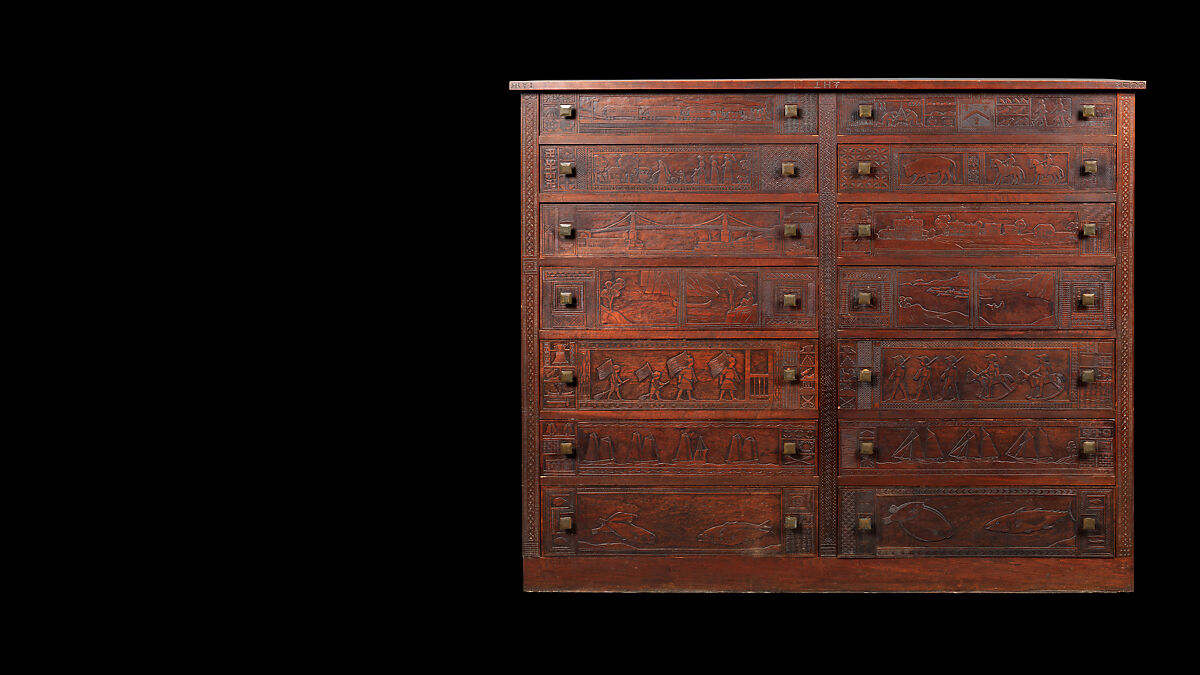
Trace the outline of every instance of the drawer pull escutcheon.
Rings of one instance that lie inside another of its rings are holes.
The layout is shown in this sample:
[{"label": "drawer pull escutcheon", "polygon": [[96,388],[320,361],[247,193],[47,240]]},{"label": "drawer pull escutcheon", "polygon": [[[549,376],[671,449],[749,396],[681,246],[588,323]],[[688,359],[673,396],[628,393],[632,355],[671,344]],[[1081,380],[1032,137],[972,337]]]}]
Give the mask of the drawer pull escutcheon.
[{"label": "drawer pull escutcheon", "polygon": [[795,382],[797,379],[797,369],[793,367],[787,367],[783,369],[783,380],[786,382]]},{"label": "drawer pull escutcheon", "polygon": [[1081,453],[1086,456],[1090,456],[1095,454],[1097,450],[1097,441],[1084,441],[1082,444],[1082,448]]},{"label": "drawer pull escutcheon", "polygon": [[1087,237],[1092,237],[1096,236],[1096,223],[1083,223],[1081,231],[1082,236]]},{"label": "drawer pull escutcheon", "polygon": [[781,167],[782,175],[787,176],[795,176],[795,163],[791,162],[783,162]]},{"label": "drawer pull escutcheon", "polygon": [[869,368],[864,368],[859,371],[857,379],[860,382],[870,383],[872,380],[872,372]]},{"label": "drawer pull escutcheon", "polygon": [[572,306],[575,302],[575,298],[573,292],[559,292],[559,299],[561,306]]},{"label": "drawer pull escutcheon", "polygon": [[857,164],[857,174],[861,176],[867,175],[871,175],[872,166],[872,162],[868,161],[859,161]]},{"label": "drawer pull escutcheon", "polygon": [[574,229],[572,223],[559,223],[559,235],[564,238],[568,238],[572,237],[574,233]]},{"label": "drawer pull escutcheon", "polygon": [[796,223],[784,223],[783,236],[788,237],[798,237],[798,227]]},{"label": "drawer pull escutcheon", "polygon": [[783,306],[788,307],[797,307],[797,294],[784,294],[782,297]]},{"label": "drawer pull escutcheon", "polygon": [[798,104],[785,104],[784,111],[785,117],[790,118],[799,118],[799,109]]},{"label": "drawer pull escutcheon", "polygon": [[1080,302],[1082,306],[1086,307],[1095,306],[1096,302],[1096,293],[1082,293],[1080,297]]},{"label": "drawer pull escutcheon", "polygon": [[574,384],[575,380],[573,370],[560,370],[560,382],[564,384]]},{"label": "drawer pull escutcheon", "polygon": [[574,529],[573,516],[563,516],[558,519],[558,530],[566,532]]},{"label": "drawer pull escutcheon", "polygon": [[796,442],[785,442],[783,445],[782,455],[796,455]]},{"label": "drawer pull escutcheon", "polygon": [[559,162],[559,174],[565,176],[574,176],[575,170],[575,162]]},{"label": "drawer pull escutcheon", "polygon": [[1081,529],[1086,532],[1093,532],[1098,530],[1097,518],[1090,516],[1086,516],[1082,518]]},{"label": "drawer pull escutcheon", "polygon": [[859,118],[868,118],[868,119],[873,117],[873,104],[860,104],[858,107],[858,114]]},{"label": "drawer pull escutcheon", "polygon": [[859,516],[857,520],[858,521],[857,528],[860,532],[868,532],[873,530],[873,519],[869,516]]},{"label": "drawer pull escutcheon", "polygon": [[872,456],[875,454],[874,449],[873,442],[859,442],[859,454],[865,456]]},{"label": "drawer pull escutcheon", "polygon": [[1082,105],[1081,114],[1082,119],[1090,119],[1095,117],[1096,115],[1095,105],[1089,104],[1087,105]]},{"label": "drawer pull escutcheon", "polygon": [[1083,174],[1096,174],[1098,171],[1098,160],[1085,160],[1083,163],[1083,168],[1082,170]]},{"label": "drawer pull escutcheon", "polygon": [[798,520],[796,516],[786,516],[784,519],[784,528],[789,530],[793,530],[797,529],[798,525]]},{"label": "drawer pull escutcheon", "polygon": [[1083,369],[1080,373],[1080,382],[1085,383],[1091,383],[1095,382],[1095,369]]},{"label": "drawer pull escutcheon", "polygon": [[562,118],[570,118],[574,116],[575,110],[573,104],[559,104],[559,113]]},{"label": "drawer pull escutcheon", "polygon": [[860,238],[868,238],[872,236],[872,226],[869,224],[857,224],[857,236]]}]

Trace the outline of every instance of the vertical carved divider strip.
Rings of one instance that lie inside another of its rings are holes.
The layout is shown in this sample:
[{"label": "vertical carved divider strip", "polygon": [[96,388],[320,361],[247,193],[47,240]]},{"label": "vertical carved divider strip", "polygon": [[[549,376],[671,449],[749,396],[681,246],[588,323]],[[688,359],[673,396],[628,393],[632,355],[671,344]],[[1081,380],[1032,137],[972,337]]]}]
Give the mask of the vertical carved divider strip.
[{"label": "vertical carved divider strip", "polygon": [[538,406],[537,401],[539,365],[537,312],[539,297],[537,246],[538,194],[538,94],[521,94],[521,211],[522,257],[521,268],[522,384],[522,555],[526,558],[540,557],[539,537],[538,478]]},{"label": "vertical carved divider strip", "polygon": [[836,377],[838,372],[836,358],[836,228],[835,219],[837,192],[837,103],[835,93],[819,93],[818,131],[819,245],[819,277],[818,418],[819,422],[818,437],[818,522],[819,556],[834,556],[837,552],[837,406]]},{"label": "vertical carved divider strip", "polygon": [[1134,111],[1135,95],[1121,93],[1118,97],[1118,204],[1116,291],[1117,348],[1116,399],[1117,419],[1116,440],[1117,474],[1117,557],[1128,557],[1132,555],[1133,541],[1133,419],[1133,352],[1132,348],[1133,302],[1133,253]]}]

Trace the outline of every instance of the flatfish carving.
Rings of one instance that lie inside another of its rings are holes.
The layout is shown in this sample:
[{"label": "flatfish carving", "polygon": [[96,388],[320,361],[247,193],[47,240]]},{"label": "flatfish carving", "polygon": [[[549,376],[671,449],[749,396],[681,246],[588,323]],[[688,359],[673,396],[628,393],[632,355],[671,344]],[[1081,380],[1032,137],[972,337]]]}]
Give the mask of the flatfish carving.
[{"label": "flatfish carving", "polygon": [[619,511],[606,518],[597,518],[599,526],[590,530],[592,535],[597,535],[603,533],[611,534],[617,537],[623,543],[635,546],[650,546],[655,544],[657,538],[655,533],[632,522],[638,517],[636,513],[624,511]]},{"label": "flatfish carving", "polygon": [[742,521],[728,521],[703,531],[697,535],[697,541],[725,546],[735,546],[762,536],[771,531],[771,521],[769,519],[759,524]]},{"label": "flatfish carving", "polygon": [[1076,520],[1069,507],[1065,510],[1056,510],[1040,508],[1031,509],[1023,506],[1013,512],[997,517],[985,524],[984,529],[989,531],[1010,534],[1028,534],[1051,529],[1065,519]]},{"label": "flatfish carving", "polygon": [[881,521],[885,524],[895,523],[908,535],[920,541],[929,542],[941,541],[954,536],[954,528],[941,512],[921,502],[908,502],[900,505],[892,505],[888,507],[889,516],[885,516]]}]

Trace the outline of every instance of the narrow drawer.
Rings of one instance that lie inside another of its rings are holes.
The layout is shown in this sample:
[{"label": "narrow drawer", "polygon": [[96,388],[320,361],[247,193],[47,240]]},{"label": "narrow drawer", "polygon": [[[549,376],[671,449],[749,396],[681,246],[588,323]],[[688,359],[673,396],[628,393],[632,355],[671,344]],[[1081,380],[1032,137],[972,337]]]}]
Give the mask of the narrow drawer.
[{"label": "narrow drawer", "polygon": [[816,268],[715,268],[627,267],[593,268],[542,268],[542,293],[541,324],[543,329],[566,328],[606,330],[633,329],[648,331],[675,331],[683,329],[734,330],[765,328],[816,329]]},{"label": "narrow drawer", "polygon": [[817,420],[763,421],[749,420],[721,421],[682,418],[677,420],[541,420],[542,474],[547,475],[627,475],[705,476],[774,475],[780,476],[815,475],[816,437]]},{"label": "narrow drawer", "polygon": [[843,135],[1024,134],[1043,134],[1051,137],[1072,134],[1112,135],[1116,133],[1116,98],[1113,94],[1082,92],[1042,93],[998,92],[977,93],[915,94],[879,92],[838,94],[838,133]]},{"label": "narrow drawer", "polygon": [[943,260],[1010,262],[1014,260],[1034,263],[1055,256],[1075,262],[1093,261],[1114,264],[1115,204],[1048,204],[856,204],[838,206],[836,218],[839,263],[900,263],[935,264]]},{"label": "narrow drawer", "polygon": [[[1111,145],[995,145],[838,144],[839,193],[881,192],[912,193],[998,192],[1110,192],[1114,190],[1114,169],[1115,147]],[[1095,162],[1096,173],[1085,173],[1085,162]]]},{"label": "narrow drawer", "polygon": [[[597,257],[704,257],[723,256],[752,257],[787,257],[814,264],[817,257],[817,205],[735,204],[543,204],[541,208],[542,256]],[[791,235],[789,225],[795,226]]]},{"label": "narrow drawer", "polygon": [[628,555],[632,554],[687,555],[814,555],[815,488],[625,488],[583,487],[543,489],[545,555]]},{"label": "narrow drawer", "polygon": [[[815,410],[817,373],[816,340],[547,340],[541,342],[542,387],[542,409],[613,410]],[[573,383],[563,383],[565,372]]]},{"label": "narrow drawer", "polygon": [[813,94],[789,93],[738,93],[588,94],[541,94],[541,133],[585,136],[651,133],[657,134],[676,133],[737,135],[750,134],[817,134],[817,96]]},{"label": "narrow drawer", "polygon": [[814,193],[816,145],[718,144],[686,144],[678,145],[541,145],[543,175],[541,189],[544,194],[569,194],[575,192],[606,193],[696,193],[701,194]]},{"label": "narrow drawer", "polygon": [[1113,556],[1111,488],[1052,488],[1018,487],[1000,488],[940,487],[936,488],[844,488],[840,490],[840,555],[847,557],[987,556],[1109,557]]},{"label": "narrow drawer", "polygon": [[[1057,410],[1111,410],[1113,405],[1113,342],[1109,340],[839,340],[839,410],[995,410],[1018,409]],[[1094,381],[1082,381],[1090,375]]]},{"label": "narrow drawer", "polygon": [[997,330],[1110,330],[1114,328],[1112,268],[1012,268],[998,269],[922,267],[914,268],[853,267],[839,269],[839,328],[919,329],[923,331],[944,329]]},{"label": "narrow drawer", "polygon": [[904,419],[900,420],[840,420],[839,425],[839,468],[843,475],[963,474],[998,475],[1019,473],[1113,475],[1113,444],[1115,424],[1114,420],[1046,420],[1038,419],[938,420]]}]

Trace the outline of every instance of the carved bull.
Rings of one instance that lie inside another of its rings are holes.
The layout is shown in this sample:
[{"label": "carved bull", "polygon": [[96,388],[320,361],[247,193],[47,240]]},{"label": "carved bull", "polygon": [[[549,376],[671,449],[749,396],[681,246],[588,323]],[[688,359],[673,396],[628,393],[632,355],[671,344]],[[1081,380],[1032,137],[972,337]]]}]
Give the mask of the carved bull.
[{"label": "carved bull", "polygon": [[[904,165],[903,170],[904,178],[911,184],[918,184],[918,180],[923,184],[955,183],[954,171],[956,171],[956,162],[949,158],[938,156],[931,156],[913,160]],[[937,180],[931,183],[931,179]]]}]

